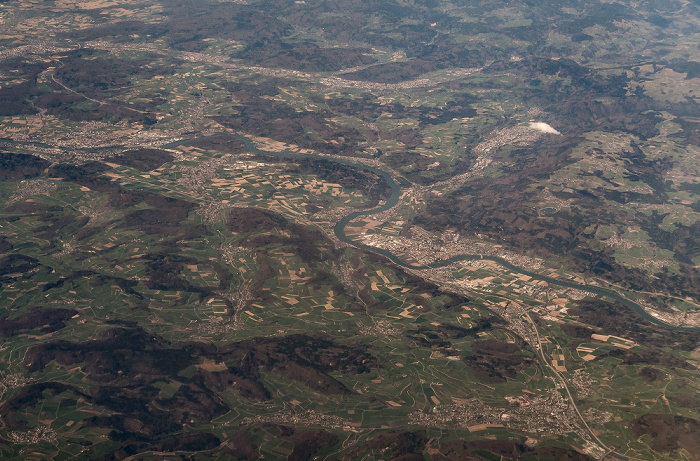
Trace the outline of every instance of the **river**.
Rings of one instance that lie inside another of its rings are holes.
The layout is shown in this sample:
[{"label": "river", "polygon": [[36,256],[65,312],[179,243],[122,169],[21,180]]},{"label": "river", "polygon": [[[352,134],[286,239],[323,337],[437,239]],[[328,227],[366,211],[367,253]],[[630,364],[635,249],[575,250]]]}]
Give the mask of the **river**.
[{"label": "river", "polygon": [[[675,326],[666,323],[649,314],[638,304],[614,291],[599,287],[551,278],[516,266],[504,259],[496,256],[473,254],[463,254],[427,265],[414,265],[406,262],[396,255],[386,250],[366,245],[352,240],[347,236],[345,229],[350,222],[358,217],[374,215],[389,210],[397,204],[400,196],[400,187],[394,180],[389,173],[377,168],[333,157],[322,157],[312,154],[304,154],[292,152],[276,152],[260,150],[250,139],[237,135],[223,133],[209,136],[185,139],[165,144],[160,147],[165,148],[171,148],[199,140],[226,137],[238,140],[244,143],[247,150],[258,155],[295,159],[321,159],[345,165],[377,174],[388,184],[391,194],[384,204],[372,209],[353,212],[340,219],[335,225],[333,230],[336,237],[341,241],[356,248],[382,255],[398,266],[409,269],[420,270],[443,267],[459,261],[480,260],[490,260],[510,270],[553,285],[575,289],[579,289],[616,300],[633,309],[644,319],[658,325],[673,329],[700,332],[700,328]],[[24,142],[2,139],[2,141],[18,144],[28,144],[51,148],[48,144]],[[98,148],[93,150],[100,151],[120,147],[114,146],[107,148]]]}]

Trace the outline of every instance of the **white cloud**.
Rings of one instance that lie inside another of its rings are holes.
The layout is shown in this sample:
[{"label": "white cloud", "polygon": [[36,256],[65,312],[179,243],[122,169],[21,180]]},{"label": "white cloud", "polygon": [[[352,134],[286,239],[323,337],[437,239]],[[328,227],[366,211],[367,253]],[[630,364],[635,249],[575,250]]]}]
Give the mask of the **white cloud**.
[{"label": "white cloud", "polygon": [[543,132],[547,133],[560,135],[561,133],[548,124],[543,122],[530,122],[529,127],[529,128]]}]

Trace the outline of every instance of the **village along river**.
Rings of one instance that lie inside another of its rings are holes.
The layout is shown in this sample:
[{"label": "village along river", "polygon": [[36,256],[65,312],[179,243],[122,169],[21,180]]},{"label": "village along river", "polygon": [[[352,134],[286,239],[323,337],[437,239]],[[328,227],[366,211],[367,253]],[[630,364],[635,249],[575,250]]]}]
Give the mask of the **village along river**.
[{"label": "village along river", "polygon": [[[267,151],[260,149],[249,139],[238,135],[224,133],[209,136],[186,139],[162,145],[162,148],[170,148],[200,140],[216,138],[229,138],[241,141],[249,152],[264,156],[272,156],[280,158],[324,160],[371,172],[381,177],[390,188],[391,194],[384,204],[372,209],[353,212],[345,216],[336,223],[333,230],[336,237],[341,241],[354,247],[381,255],[400,267],[417,270],[444,267],[456,262],[474,260],[490,260],[510,270],[553,285],[569,288],[582,290],[619,301],[625,305],[634,309],[640,316],[649,321],[668,328],[700,332],[700,328],[688,327],[680,327],[668,324],[650,315],[638,304],[626,298],[614,291],[599,287],[575,283],[570,281],[554,279],[516,266],[504,259],[496,256],[473,254],[464,254],[426,265],[416,265],[408,263],[389,251],[351,240],[346,234],[345,229],[350,222],[358,217],[374,215],[391,209],[397,204],[400,196],[400,187],[388,173],[377,168],[333,157],[322,157],[317,155],[296,153],[287,151],[279,152]],[[18,144],[38,144],[40,143],[27,143],[19,141],[3,140]],[[103,151],[108,148],[99,148],[94,151]],[[41,147],[53,147],[41,143]],[[118,148],[123,146],[112,146]]]},{"label": "village along river", "polygon": [[[680,327],[670,325],[650,315],[638,304],[613,291],[598,287],[561,280],[554,279],[516,266],[504,259],[496,256],[468,254],[459,255],[451,258],[426,265],[415,265],[408,263],[389,251],[351,240],[346,234],[345,229],[350,222],[358,217],[374,215],[391,209],[397,204],[400,196],[400,187],[388,173],[377,168],[332,157],[321,157],[317,155],[288,152],[274,152],[261,150],[250,140],[244,137],[226,134],[221,136],[231,137],[244,143],[247,150],[256,154],[274,156],[284,158],[321,159],[349,166],[371,172],[383,178],[391,189],[391,194],[384,204],[372,209],[352,212],[339,220],[335,225],[333,230],[335,235],[340,241],[357,248],[384,256],[395,264],[404,268],[417,270],[444,267],[456,262],[474,260],[490,260],[510,270],[553,285],[569,288],[582,290],[610,298],[620,302],[633,309],[645,319],[656,324],[670,328],[694,331],[700,331],[700,328]],[[162,147],[171,147],[191,141],[191,140],[168,144]]]}]

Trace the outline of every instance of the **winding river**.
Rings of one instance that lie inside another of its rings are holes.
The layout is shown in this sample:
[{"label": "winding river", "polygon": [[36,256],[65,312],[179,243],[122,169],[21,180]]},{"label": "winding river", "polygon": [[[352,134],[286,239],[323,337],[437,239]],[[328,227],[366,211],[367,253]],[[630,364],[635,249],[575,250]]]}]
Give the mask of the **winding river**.
[{"label": "winding river", "polygon": [[[567,288],[578,289],[616,300],[633,309],[643,318],[655,324],[674,329],[700,332],[700,328],[675,326],[666,323],[649,314],[638,304],[613,291],[604,288],[555,279],[518,267],[502,258],[495,256],[472,254],[465,254],[456,256],[427,265],[416,265],[408,263],[389,251],[351,240],[346,234],[345,229],[350,222],[358,217],[374,215],[391,209],[397,204],[400,196],[400,187],[388,173],[377,168],[332,157],[321,157],[311,154],[302,154],[290,152],[274,152],[261,150],[249,139],[241,136],[225,134],[208,137],[230,137],[244,143],[247,150],[255,154],[272,156],[284,158],[315,159],[323,159],[374,173],[383,178],[391,189],[391,194],[384,204],[372,209],[353,212],[340,219],[334,226],[334,234],[341,241],[354,247],[381,255],[400,267],[417,270],[444,267],[456,262],[474,260],[490,260],[510,270],[550,284]],[[173,147],[202,138],[197,138],[163,145],[164,148]]]},{"label": "winding river", "polygon": [[[417,270],[444,267],[458,261],[481,260],[490,260],[510,270],[550,284],[567,288],[579,289],[616,300],[633,309],[646,320],[658,325],[673,329],[700,332],[700,328],[692,327],[681,327],[668,324],[654,317],[648,313],[638,304],[614,291],[599,287],[562,280],[554,279],[516,266],[504,259],[496,256],[473,254],[463,254],[427,265],[415,265],[408,263],[389,251],[360,243],[352,240],[347,236],[345,229],[350,222],[358,217],[374,215],[389,210],[397,204],[400,196],[400,187],[388,173],[377,168],[333,157],[321,157],[317,155],[296,153],[287,151],[279,152],[266,151],[258,148],[251,140],[242,136],[225,133],[208,136],[186,139],[162,145],[162,148],[170,148],[200,140],[225,137],[241,141],[248,151],[259,155],[293,159],[306,159],[325,160],[371,172],[383,178],[391,189],[391,194],[384,204],[372,209],[353,212],[345,216],[336,223],[333,230],[336,237],[341,241],[356,248],[382,255],[400,267]],[[54,147],[41,143],[32,143],[2,139],[2,141],[17,144],[30,144],[48,148]],[[99,151],[119,148],[123,146],[113,146],[109,148],[93,149]]]}]

